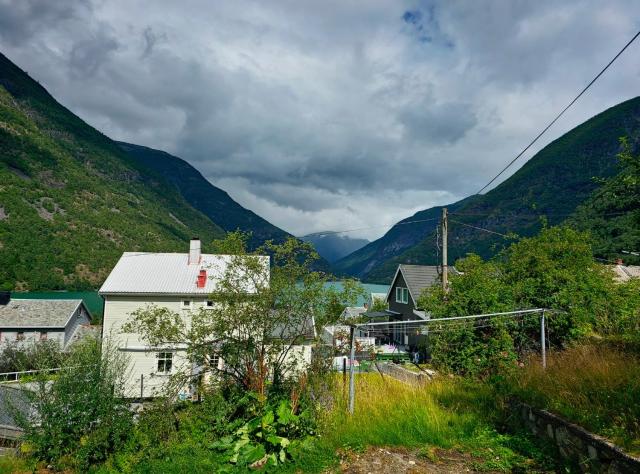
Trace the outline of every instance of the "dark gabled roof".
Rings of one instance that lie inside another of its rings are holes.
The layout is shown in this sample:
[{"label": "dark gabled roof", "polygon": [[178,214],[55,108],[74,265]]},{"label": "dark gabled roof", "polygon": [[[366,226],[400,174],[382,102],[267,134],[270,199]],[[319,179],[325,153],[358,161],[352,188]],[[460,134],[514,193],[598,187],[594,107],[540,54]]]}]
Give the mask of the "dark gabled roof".
[{"label": "dark gabled roof", "polygon": [[[441,266],[414,265],[400,264],[393,279],[387,295],[387,301],[388,301],[391,291],[396,281],[398,274],[402,274],[414,303],[417,306],[417,300],[423,291],[428,288],[441,281],[440,278]],[[450,275],[459,273],[453,266],[448,266],[448,274]]]}]

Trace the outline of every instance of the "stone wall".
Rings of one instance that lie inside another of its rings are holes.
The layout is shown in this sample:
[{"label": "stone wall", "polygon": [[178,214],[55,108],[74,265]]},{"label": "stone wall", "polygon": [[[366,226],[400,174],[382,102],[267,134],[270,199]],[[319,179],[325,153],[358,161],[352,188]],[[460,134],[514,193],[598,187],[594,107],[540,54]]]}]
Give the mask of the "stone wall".
[{"label": "stone wall", "polygon": [[378,370],[382,373],[390,376],[406,383],[418,385],[423,384],[431,380],[431,375],[426,372],[414,372],[406,369],[392,362],[377,363]]},{"label": "stone wall", "polygon": [[513,401],[511,405],[512,413],[518,417],[530,431],[540,437],[547,438],[556,444],[562,456],[576,462],[584,472],[632,474],[640,472],[640,459],[631,456],[623,452],[616,446],[607,440],[561,418],[549,412],[537,409],[519,401]]}]

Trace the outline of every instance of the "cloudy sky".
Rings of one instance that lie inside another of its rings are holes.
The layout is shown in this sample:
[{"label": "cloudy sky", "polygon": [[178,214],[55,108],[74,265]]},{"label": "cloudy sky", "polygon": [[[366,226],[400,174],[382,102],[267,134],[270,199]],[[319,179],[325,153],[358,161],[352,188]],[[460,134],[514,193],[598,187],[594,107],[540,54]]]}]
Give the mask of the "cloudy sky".
[{"label": "cloudy sky", "polygon": [[[254,1],[0,0],[0,50],[44,85],[59,101],[109,137],[162,149],[185,159],[239,202],[293,234],[390,224],[432,205],[451,203],[478,190],[558,112],[640,28],[640,3],[636,0],[580,1],[437,1],[425,2],[390,0]],[[631,47],[594,87],[542,140],[541,146],[603,109],[640,94],[640,41]],[[375,239],[387,230],[380,226],[349,235]]]}]

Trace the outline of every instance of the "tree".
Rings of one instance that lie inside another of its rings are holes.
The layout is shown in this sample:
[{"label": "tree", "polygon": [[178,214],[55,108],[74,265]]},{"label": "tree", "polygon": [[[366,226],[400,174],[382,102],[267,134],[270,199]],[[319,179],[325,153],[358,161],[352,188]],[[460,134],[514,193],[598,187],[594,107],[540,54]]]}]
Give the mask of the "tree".
[{"label": "tree", "polygon": [[602,186],[586,201],[577,209],[574,217],[569,220],[570,224],[579,229],[588,231],[592,234],[594,253],[599,257],[609,259],[622,258],[632,264],[640,264],[640,257],[629,254],[623,254],[622,251],[638,251],[640,247],[640,154],[633,154],[632,142],[625,138],[621,138],[621,150],[618,156],[620,170],[618,174],[602,182]]},{"label": "tree", "polygon": [[[187,319],[165,308],[152,306],[133,312],[131,321],[123,327],[123,331],[139,333],[144,341],[153,346],[185,344],[188,361],[200,367],[200,374],[212,372],[231,380],[243,388],[256,393],[262,398],[266,397],[270,388],[278,388],[287,375],[293,375],[303,367],[300,346],[314,336],[317,329],[338,319],[345,305],[354,301],[361,290],[355,282],[346,282],[340,290],[327,286],[328,275],[311,270],[311,266],[318,257],[311,245],[292,238],[279,245],[269,241],[252,253],[247,250],[248,235],[240,232],[232,232],[224,239],[214,242],[215,251],[229,255],[225,270],[220,272],[212,269],[217,282],[215,291],[210,297],[216,308],[193,310]],[[177,385],[184,384],[189,374],[176,374]],[[211,362],[222,359],[225,363],[219,367]],[[270,255],[273,265],[269,268],[269,261],[263,255]]]},{"label": "tree", "polygon": [[[613,304],[620,295],[633,293],[627,286],[614,284],[612,275],[606,267],[594,261],[588,234],[564,226],[543,229],[539,235],[531,238],[524,238],[510,246],[493,259],[485,262],[479,256],[471,255],[457,262],[456,266],[463,274],[451,276],[449,292],[445,295],[439,287],[428,289],[419,299],[419,304],[434,317],[446,317],[537,308],[555,309],[559,311],[548,315],[550,343],[560,346],[606,327],[613,328],[618,320],[618,327],[634,327],[638,319],[633,306],[637,298],[627,298],[624,304]],[[513,360],[515,354],[539,348],[539,319],[525,318],[521,322],[493,321],[479,329],[468,323],[456,326],[455,330],[446,330],[432,336],[432,356],[447,368],[464,372],[491,369],[498,361]]]},{"label": "tree", "polygon": [[34,413],[16,412],[14,417],[25,432],[21,449],[23,453],[52,464],[57,468],[63,469],[74,468],[85,472],[90,465],[106,460],[109,454],[123,446],[132,428],[132,415],[124,398],[124,383],[127,361],[121,354],[105,345],[103,349],[99,340],[90,338],[75,344],[62,369],[53,377],[45,374],[38,377],[35,391],[25,391]]}]

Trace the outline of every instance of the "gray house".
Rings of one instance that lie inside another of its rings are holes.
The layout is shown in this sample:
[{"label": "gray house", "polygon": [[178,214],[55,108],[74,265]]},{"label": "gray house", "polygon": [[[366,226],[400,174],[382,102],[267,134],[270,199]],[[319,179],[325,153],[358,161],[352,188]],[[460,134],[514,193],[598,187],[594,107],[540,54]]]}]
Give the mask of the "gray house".
[{"label": "gray house", "polygon": [[9,344],[27,345],[38,341],[53,340],[58,341],[62,349],[67,349],[71,343],[87,333],[95,333],[90,325],[91,315],[81,299],[56,300],[34,299],[12,299],[6,292],[0,295],[0,349]]},{"label": "gray house", "polygon": [[[441,266],[412,265],[399,264],[386,297],[388,305],[389,321],[425,320],[430,317],[418,307],[418,299],[424,290],[441,283]],[[421,335],[416,329],[410,330],[397,324],[390,335],[391,340],[397,344],[415,347],[419,342]],[[460,273],[453,267],[448,268],[449,275]]]}]

